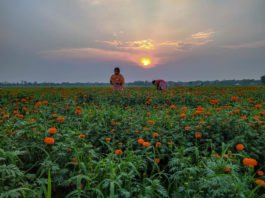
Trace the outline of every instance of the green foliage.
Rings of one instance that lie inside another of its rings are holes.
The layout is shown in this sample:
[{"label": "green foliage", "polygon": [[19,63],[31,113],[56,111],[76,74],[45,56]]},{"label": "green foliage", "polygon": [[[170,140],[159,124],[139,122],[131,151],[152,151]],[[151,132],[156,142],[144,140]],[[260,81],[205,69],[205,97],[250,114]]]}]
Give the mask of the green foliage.
[{"label": "green foliage", "polygon": [[[151,88],[129,88],[122,92],[113,92],[107,88],[63,88],[19,89],[1,90],[0,95],[0,197],[115,197],[248,197],[258,197],[264,195],[264,187],[256,184],[255,179],[265,180],[264,176],[257,175],[256,170],[264,170],[265,114],[265,87],[179,87],[170,89],[164,92],[159,92]],[[254,158],[258,162],[257,166],[250,168],[243,165],[242,160],[247,157]],[[48,144],[43,141],[47,137],[54,138],[54,143]],[[236,149],[236,144],[244,144],[242,151]],[[56,128],[56,133],[50,134],[49,128]],[[148,144],[142,144],[138,142],[141,137]],[[63,117],[64,121],[58,121],[57,117]],[[202,135],[196,137],[197,132]]]}]

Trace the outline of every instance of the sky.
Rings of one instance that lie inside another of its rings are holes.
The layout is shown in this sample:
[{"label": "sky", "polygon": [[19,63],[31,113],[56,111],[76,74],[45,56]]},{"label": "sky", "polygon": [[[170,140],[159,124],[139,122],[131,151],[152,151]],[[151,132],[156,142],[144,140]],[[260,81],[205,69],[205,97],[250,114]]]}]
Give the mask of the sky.
[{"label": "sky", "polygon": [[148,80],[161,79],[177,81],[214,80],[243,79],[258,79],[265,74],[265,0],[132,0],[0,0],[0,82],[18,82],[22,80],[44,82],[108,82],[115,66],[119,67],[127,82],[138,80]]}]

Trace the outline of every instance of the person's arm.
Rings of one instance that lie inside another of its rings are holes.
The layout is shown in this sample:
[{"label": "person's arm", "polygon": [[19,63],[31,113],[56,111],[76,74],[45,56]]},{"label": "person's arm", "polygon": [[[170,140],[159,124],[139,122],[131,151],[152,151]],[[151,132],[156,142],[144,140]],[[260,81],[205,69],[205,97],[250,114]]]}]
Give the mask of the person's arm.
[{"label": "person's arm", "polygon": [[158,91],[160,86],[159,85],[160,81],[158,80],[156,80],[154,84],[155,84],[157,89]]},{"label": "person's arm", "polygon": [[121,85],[124,85],[125,81],[124,77],[123,76],[122,74],[121,77]]},{"label": "person's arm", "polygon": [[112,78],[114,76],[111,76],[110,80],[110,84],[113,85]]}]

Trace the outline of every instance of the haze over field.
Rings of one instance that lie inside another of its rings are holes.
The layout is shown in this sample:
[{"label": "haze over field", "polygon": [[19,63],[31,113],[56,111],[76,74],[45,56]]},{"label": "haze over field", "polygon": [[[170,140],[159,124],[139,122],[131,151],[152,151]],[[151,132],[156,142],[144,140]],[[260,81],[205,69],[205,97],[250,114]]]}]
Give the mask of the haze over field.
[{"label": "haze over field", "polygon": [[74,82],[85,82],[89,81],[108,82],[115,66],[119,66],[127,81],[160,79],[177,81],[204,80],[213,80],[253,78],[258,79],[265,74],[265,0],[225,0],[221,1],[213,0],[93,0],[0,0],[0,81],[7,81],[11,82],[23,80],[31,81]]}]

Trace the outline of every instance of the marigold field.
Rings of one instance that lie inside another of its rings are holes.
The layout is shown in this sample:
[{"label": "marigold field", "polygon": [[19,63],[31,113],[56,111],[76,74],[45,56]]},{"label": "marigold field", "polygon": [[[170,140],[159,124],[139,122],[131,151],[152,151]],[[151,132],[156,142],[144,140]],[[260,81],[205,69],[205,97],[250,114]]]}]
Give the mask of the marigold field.
[{"label": "marigold field", "polygon": [[184,197],[249,197],[265,197],[265,87],[206,87],[175,87],[163,92],[157,91],[153,88],[129,88],[121,92],[114,92],[109,88],[7,88],[0,90],[0,127],[1,131],[0,154],[0,197],[22,197],[31,198],[54,197]]}]

